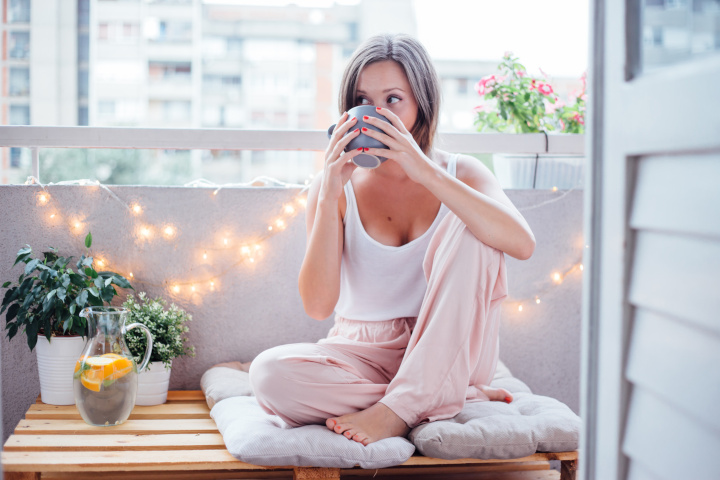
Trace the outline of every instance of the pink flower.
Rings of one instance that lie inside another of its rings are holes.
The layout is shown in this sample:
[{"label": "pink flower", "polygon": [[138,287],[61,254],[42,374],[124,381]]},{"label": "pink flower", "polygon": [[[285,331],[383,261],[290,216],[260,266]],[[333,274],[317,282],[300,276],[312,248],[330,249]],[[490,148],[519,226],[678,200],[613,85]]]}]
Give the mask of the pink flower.
[{"label": "pink flower", "polygon": [[578,113],[577,113],[573,116],[573,120],[583,125],[585,124],[583,117]]},{"label": "pink flower", "polygon": [[562,131],[563,129],[564,131],[566,127],[564,122],[561,118],[560,120],[560,123]]},{"label": "pink flower", "polygon": [[496,75],[489,75],[484,77],[475,85],[475,89],[479,96],[483,96],[488,93],[492,92],[492,87],[496,82]]},{"label": "pink flower", "polygon": [[526,76],[526,72],[520,70],[520,71],[517,72],[517,75],[521,78]]},{"label": "pink flower", "polygon": [[565,106],[565,103],[557,97],[555,97],[555,101],[556,100],[554,104],[550,103],[546,103],[545,106],[546,111],[548,114],[552,114],[557,110]]},{"label": "pink flower", "polygon": [[540,83],[537,87],[540,93],[545,95],[549,95],[553,93],[553,90],[550,84],[544,83]]},{"label": "pink flower", "polygon": [[537,88],[536,81],[537,80],[533,79],[531,81],[530,89],[531,91],[536,89]]},{"label": "pink flower", "polygon": [[477,113],[479,113],[485,110],[485,106],[483,105],[479,105],[475,107],[474,108],[473,110]]},{"label": "pink flower", "polygon": [[548,76],[542,69],[543,68],[539,68],[540,71],[545,78],[549,77]]}]

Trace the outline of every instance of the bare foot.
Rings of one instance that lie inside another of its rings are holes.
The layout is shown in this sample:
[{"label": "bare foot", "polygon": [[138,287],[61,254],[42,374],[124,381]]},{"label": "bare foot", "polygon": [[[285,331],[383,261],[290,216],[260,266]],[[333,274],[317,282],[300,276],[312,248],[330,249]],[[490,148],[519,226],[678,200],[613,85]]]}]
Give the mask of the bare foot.
[{"label": "bare foot", "polygon": [[476,387],[483,392],[492,401],[503,401],[507,403],[512,403],[513,398],[511,393],[505,389],[499,388],[494,388],[487,386],[481,385]]},{"label": "bare foot", "polygon": [[326,426],[333,431],[366,446],[371,443],[387,438],[398,436],[406,437],[410,430],[407,424],[388,407],[382,403],[378,403],[360,412],[344,415],[326,420]]}]

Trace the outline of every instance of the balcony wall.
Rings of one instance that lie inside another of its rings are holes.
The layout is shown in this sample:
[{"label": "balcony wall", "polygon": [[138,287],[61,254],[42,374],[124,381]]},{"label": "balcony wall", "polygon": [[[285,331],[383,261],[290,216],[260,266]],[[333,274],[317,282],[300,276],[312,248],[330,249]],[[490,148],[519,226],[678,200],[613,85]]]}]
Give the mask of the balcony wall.
[{"label": "balcony wall", "polygon": [[[304,314],[297,288],[297,278],[305,247],[304,212],[286,218],[286,229],[269,231],[267,226],[283,215],[283,206],[296,200],[299,189],[266,188],[223,189],[215,196],[210,188],[110,187],[122,203],[98,186],[49,186],[50,202],[41,206],[37,199],[39,186],[0,186],[0,283],[19,277],[21,266],[11,267],[18,249],[29,243],[37,253],[49,246],[57,247],[63,256],[84,254],[83,238],[89,229],[93,235],[92,253],[108,262],[108,269],[127,275],[133,271],[135,290],[165,297],[193,314],[188,337],[197,350],[196,358],[181,358],[174,361],[170,389],[198,389],[201,374],[215,363],[233,360],[248,361],[267,348],[283,343],[313,342],[326,335],[333,321],[317,322]],[[513,190],[506,192],[528,220],[538,240],[535,255],[524,263],[507,257],[510,297],[505,303],[500,342],[500,358],[537,393],[555,397],[579,412],[581,271],[571,269],[580,262],[584,245],[582,237],[582,191]],[[2,370],[3,442],[40,392],[35,355],[29,351],[22,333],[12,340],[2,339]],[[241,243],[254,242],[267,235],[254,263],[242,260]],[[133,216],[123,203],[139,202],[144,210],[141,216]],[[171,223],[177,230],[176,237],[166,240],[159,228]],[[153,235],[148,241],[138,233],[141,225],[154,225]],[[555,285],[550,276],[554,272],[568,273],[561,285]],[[177,294],[171,287],[184,282],[197,282],[195,293],[185,284]],[[214,292],[204,280],[215,279]],[[83,224],[78,230],[73,227],[76,221]],[[521,299],[524,311],[517,311]],[[538,294],[542,303],[534,303]]]}]

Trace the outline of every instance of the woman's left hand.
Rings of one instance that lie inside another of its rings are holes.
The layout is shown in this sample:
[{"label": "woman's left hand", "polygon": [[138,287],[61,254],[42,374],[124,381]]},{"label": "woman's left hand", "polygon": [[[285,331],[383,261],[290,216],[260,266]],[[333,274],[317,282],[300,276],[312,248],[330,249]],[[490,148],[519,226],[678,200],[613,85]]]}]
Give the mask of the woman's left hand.
[{"label": "woman's left hand", "polygon": [[374,155],[387,158],[398,163],[403,169],[410,179],[417,183],[423,184],[432,172],[433,168],[433,163],[421,149],[398,116],[388,109],[377,107],[377,112],[386,117],[391,122],[389,123],[375,117],[367,116],[363,118],[365,122],[378,128],[383,132],[375,131],[371,129],[364,129],[361,133],[375,139],[388,146],[389,150],[380,148],[367,148],[365,152]]}]

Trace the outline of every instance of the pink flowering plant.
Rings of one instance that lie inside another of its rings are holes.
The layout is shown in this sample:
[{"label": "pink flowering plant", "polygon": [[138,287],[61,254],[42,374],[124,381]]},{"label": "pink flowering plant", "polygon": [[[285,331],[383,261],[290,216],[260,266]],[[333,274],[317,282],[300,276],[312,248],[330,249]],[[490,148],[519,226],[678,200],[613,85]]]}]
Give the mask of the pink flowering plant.
[{"label": "pink flowering plant", "polygon": [[583,90],[577,97],[572,105],[568,106],[557,97],[551,85],[545,80],[536,79],[528,75],[526,69],[511,52],[506,52],[498,68],[500,74],[483,77],[475,86],[476,91],[487,102],[474,108],[477,115],[475,123],[479,132],[530,133],[548,132],[557,130],[569,133],[582,133],[584,126],[585,100],[584,75],[583,79]]},{"label": "pink flowering plant", "polygon": [[586,89],[586,72],[581,76],[582,88],[580,92],[574,92],[574,98],[571,98],[570,105],[566,105],[559,100],[555,107],[554,113],[559,124],[562,132],[580,134],[584,133],[585,125],[586,103],[587,98]]}]

